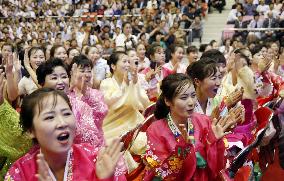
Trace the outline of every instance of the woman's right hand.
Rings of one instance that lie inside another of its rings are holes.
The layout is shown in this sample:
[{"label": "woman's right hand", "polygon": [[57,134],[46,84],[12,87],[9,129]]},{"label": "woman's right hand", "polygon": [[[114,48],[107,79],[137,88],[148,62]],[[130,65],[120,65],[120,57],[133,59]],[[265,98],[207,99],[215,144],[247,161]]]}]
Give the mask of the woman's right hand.
[{"label": "woman's right hand", "polygon": [[41,153],[37,155],[37,160],[38,172],[36,175],[36,177],[37,177],[39,181],[52,181],[52,179],[49,173],[48,169],[48,165],[44,158],[44,155]]},{"label": "woman's right hand", "polygon": [[123,146],[123,143],[120,142],[120,139],[116,139],[112,141],[112,142],[109,146],[105,147],[102,148],[99,152],[96,163],[96,174],[99,179],[106,179],[114,175],[115,170],[118,160],[121,158],[122,154],[121,150]]},{"label": "woman's right hand", "polygon": [[230,95],[225,99],[225,103],[228,108],[229,109],[234,106],[240,101],[241,101],[243,96],[244,90],[243,88],[239,89],[236,89],[234,92],[230,93]]},{"label": "woman's right hand", "polygon": [[1,71],[3,70],[0,70],[0,105],[2,105],[4,101],[4,97],[3,93],[4,89],[4,81],[5,83],[4,75],[5,73]]}]

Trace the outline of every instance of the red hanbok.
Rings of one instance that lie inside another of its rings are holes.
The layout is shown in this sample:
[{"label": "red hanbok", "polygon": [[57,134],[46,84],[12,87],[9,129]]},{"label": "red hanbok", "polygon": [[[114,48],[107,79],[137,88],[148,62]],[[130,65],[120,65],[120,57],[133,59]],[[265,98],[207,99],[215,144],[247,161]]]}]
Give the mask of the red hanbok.
[{"label": "red hanbok", "polygon": [[[186,143],[185,139],[181,136],[177,136],[173,128],[175,125],[170,123],[169,119],[163,119],[152,123],[147,130],[148,144],[146,153],[144,157],[146,168],[144,180],[151,180],[155,178],[162,180],[199,180],[197,181],[215,180],[220,170],[224,169],[226,160],[224,154],[225,148],[223,139],[217,140],[211,128],[211,120],[207,116],[195,113],[191,117],[191,124],[194,131],[191,137],[194,137],[194,142]],[[203,165],[199,163],[203,161]]]},{"label": "red hanbok", "polygon": [[[106,179],[98,179],[96,175],[96,169],[95,164],[98,148],[93,147],[88,144],[73,144],[72,148],[69,150],[65,168],[64,175],[64,181],[95,181],[99,180],[103,181],[122,180],[126,180],[125,175],[116,176]],[[17,160],[9,170],[4,180],[11,181],[36,181],[38,180],[35,175],[37,174],[37,162],[36,164],[37,156],[40,151],[39,147],[35,147],[28,153],[24,156]],[[53,175],[49,169],[50,176],[55,180]]]}]

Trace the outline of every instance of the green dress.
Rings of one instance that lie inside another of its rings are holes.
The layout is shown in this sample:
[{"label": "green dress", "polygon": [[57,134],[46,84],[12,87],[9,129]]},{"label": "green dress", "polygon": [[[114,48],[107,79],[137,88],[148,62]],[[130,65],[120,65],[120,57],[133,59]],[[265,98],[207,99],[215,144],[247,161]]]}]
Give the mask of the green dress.
[{"label": "green dress", "polygon": [[4,180],[3,179],[11,164],[23,155],[30,149],[32,145],[32,141],[30,137],[26,134],[24,134],[23,135],[21,126],[19,124],[19,114],[11,107],[9,103],[5,100],[1,106],[0,104],[0,180]]}]

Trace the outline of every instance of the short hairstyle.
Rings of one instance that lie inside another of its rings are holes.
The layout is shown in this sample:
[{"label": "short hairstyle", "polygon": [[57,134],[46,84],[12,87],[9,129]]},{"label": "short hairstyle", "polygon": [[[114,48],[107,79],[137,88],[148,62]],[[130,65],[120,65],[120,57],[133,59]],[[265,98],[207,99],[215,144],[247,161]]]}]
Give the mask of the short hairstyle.
[{"label": "short hairstyle", "polygon": [[215,62],[219,64],[220,63],[227,65],[226,64],[226,59],[222,53],[219,50],[213,49],[206,51],[202,54],[201,59],[206,57],[210,58],[215,61]]},{"label": "short hairstyle", "polygon": [[37,68],[36,72],[38,83],[39,85],[43,86],[45,84],[45,80],[46,76],[52,74],[53,70],[54,72],[55,67],[59,67],[58,66],[62,67],[66,70],[68,77],[70,77],[70,73],[66,64],[59,58],[52,58],[47,61],[43,63]]}]

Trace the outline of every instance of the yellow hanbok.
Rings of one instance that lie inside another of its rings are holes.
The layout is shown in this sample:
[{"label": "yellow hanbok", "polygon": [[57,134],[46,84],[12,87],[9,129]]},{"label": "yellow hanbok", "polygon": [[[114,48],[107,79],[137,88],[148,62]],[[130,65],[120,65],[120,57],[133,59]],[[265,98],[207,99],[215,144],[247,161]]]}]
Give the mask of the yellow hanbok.
[{"label": "yellow hanbok", "polygon": [[147,96],[146,92],[141,86],[139,82],[134,85],[131,81],[128,86],[124,81],[120,86],[113,77],[105,79],[101,82],[100,89],[104,95],[105,101],[109,107],[109,111],[103,123],[103,129],[105,138],[108,143],[114,138],[117,138],[128,131],[136,127],[140,123],[144,122],[144,118],[141,113],[151,104]]}]

